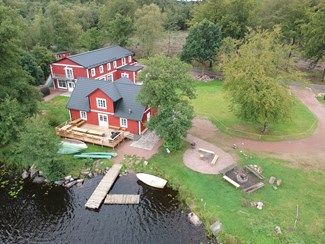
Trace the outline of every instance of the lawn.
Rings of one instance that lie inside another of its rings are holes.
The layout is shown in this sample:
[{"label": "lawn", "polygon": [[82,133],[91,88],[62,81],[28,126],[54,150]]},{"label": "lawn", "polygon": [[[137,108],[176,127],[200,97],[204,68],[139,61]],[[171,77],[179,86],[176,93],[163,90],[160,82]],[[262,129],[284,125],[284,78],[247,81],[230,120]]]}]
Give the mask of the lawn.
[{"label": "lawn", "polygon": [[317,99],[320,103],[325,104],[325,99],[322,97],[317,97]]},{"label": "lawn", "polygon": [[[218,219],[222,222],[223,230],[220,235],[220,240],[227,243],[325,243],[325,220],[323,215],[325,211],[323,187],[325,183],[325,172],[309,172],[299,169],[288,168],[286,162],[273,159],[251,156],[247,159],[241,160],[243,165],[252,163],[260,165],[263,169],[263,173],[266,178],[264,182],[267,186],[250,195],[246,195],[223,180],[221,176],[205,175],[188,169],[182,162],[183,153],[189,145],[185,145],[180,151],[168,155],[162,150],[149,161],[149,166],[136,165],[137,170],[143,172],[151,172],[161,176],[168,180],[168,184],[179,191],[180,200],[193,209],[205,223],[207,228]],[[242,206],[241,201],[244,197],[249,201],[261,201],[265,204],[263,210]],[[283,179],[283,183],[276,191],[267,182],[270,176]],[[299,205],[299,219],[296,230],[293,228],[296,215],[296,205]],[[284,235],[276,235],[274,231],[275,226],[280,226]]]},{"label": "lawn", "polygon": [[209,118],[218,128],[224,132],[237,136],[255,139],[268,140],[274,141],[279,140],[297,139],[305,137],[312,134],[317,125],[317,121],[315,117],[299,100],[295,99],[293,115],[291,119],[281,123],[269,125],[269,132],[263,134],[259,133],[263,125],[250,123],[237,118],[229,109],[229,102],[225,96],[223,88],[223,83],[220,81],[215,81],[211,82],[196,82],[197,94],[197,98],[192,103],[197,116]]},{"label": "lawn", "polygon": [[68,97],[62,96],[58,96],[48,101],[39,103],[39,108],[42,114],[48,121],[51,126],[56,126],[70,119],[68,109],[66,109],[66,105],[69,99]]}]

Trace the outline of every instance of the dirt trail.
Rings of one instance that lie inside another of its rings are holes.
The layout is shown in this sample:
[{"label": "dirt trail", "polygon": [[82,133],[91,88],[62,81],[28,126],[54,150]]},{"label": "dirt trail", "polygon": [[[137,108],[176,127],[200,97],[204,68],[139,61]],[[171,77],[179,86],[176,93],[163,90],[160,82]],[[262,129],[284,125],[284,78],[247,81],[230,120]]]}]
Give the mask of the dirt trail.
[{"label": "dirt trail", "polygon": [[233,137],[220,132],[211,122],[205,119],[197,118],[193,120],[193,128],[189,131],[192,134],[220,146],[226,150],[232,150],[231,147],[234,144],[238,145],[240,150],[264,152],[275,155],[281,158],[293,161],[297,164],[303,165],[304,167],[321,168],[325,168],[325,106],[319,103],[316,99],[313,92],[309,89],[296,87],[291,87],[291,91],[314,113],[318,120],[318,127],[310,137],[304,139],[288,141],[274,142],[257,141],[241,138]]}]

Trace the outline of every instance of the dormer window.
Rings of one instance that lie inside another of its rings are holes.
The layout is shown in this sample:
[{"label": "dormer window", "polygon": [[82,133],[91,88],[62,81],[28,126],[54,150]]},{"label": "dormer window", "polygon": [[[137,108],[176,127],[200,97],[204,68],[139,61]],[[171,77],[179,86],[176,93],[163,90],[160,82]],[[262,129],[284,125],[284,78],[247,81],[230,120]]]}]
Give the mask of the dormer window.
[{"label": "dormer window", "polygon": [[128,62],[131,63],[132,61],[132,56],[128,56]]},{"label": "dormer window", "polygon": [[122,65],[125,65],[126,63],[126,59],[124,58],[122,58]]},{"label": "dormer window", "polygon": [[70,79],[73,79],[74,78],[73,73],[73,72],[72,68],[65,68],[66,77]]},{"label": "dormer window", "polygon": [[97,75],[96,74],[95,68],[92,68],[91,71],[91,75],[93,76]]},{"label": "dormer window", "polygon": [[102,64],[99,68],[101,74],[102,73],[104,72],[103,66]]},{"label": "dormer window", "polygon": [[96,98],[97,105],[97,109],[98,108],[106,109],[107,108],[106,99]]},{"label": "dormer window", "polygon": [[113,63],[113,67],[116,68],[117,66],[117,62],[115,60]]},{"label": "dormer window", "polygon": [[111,68],[111,64],[109,62],[107,65],[107,70],[110,70]]}]

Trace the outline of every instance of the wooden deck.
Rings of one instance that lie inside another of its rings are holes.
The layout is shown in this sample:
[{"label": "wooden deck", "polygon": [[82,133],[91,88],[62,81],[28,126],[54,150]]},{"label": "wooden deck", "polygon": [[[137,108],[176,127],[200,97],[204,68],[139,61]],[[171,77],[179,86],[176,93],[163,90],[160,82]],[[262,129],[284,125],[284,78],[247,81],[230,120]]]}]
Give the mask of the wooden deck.
[{"label": "wooden deck", "polygon": [[120,169],[122,168],[122,164],[114,164],[112,167],[106,174],[98,185],[93,193],[85,205],[86,208],[93,209],[98,209],[115,181],[119,174]]},{"label": "wooden deck", "polygon": [[75,139],[94,144],[106,147],[115,148],[119,144],[125,139],[125,132],[121,130],[120,135],[112,140],[110,136],[112,131],[117,131],[106,128],[101,128],[98,126],[94,126],[84,123],[84,121],[80,121],[74,120],[76,121],[66,122],[56,127],[56,134],[61,137],[70,138]]},{"label": "wooden deck", "polygon": [[108,194],[104,202],[104,204],[139,204],[140,200],[140,195],[132,195],[114,194]]}]

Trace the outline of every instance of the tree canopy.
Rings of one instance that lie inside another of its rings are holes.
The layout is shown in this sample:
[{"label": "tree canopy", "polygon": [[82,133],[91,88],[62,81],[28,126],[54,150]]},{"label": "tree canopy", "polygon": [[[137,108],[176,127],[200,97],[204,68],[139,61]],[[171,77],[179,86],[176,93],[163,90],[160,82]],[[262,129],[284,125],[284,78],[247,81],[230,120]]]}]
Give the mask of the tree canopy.
[{"label": "tree canopy", "polygon": [[148,56],[152,54],[156,46],[156,42],[159,37],[164,34],[163,23],[163,16],[158,6],[154,4],[144,5],[141,9],[137,9],[135,16],[135,24],[136,34],[139,39],[142,51]]},{"label": "tree canopy", "polygon": [[169,58],[162,56],[158,56],[147,59],[147,66],[140,74],[140,79],[144,82],[138,97],[139,101],[144,105],[148,105],[153,108],[157,108],[158,110],[157,114],[148,121],[148,128],[155,130],[165,141],[165,145],[173,150],[179,148],[183,137],[185,137],[188,130],[191,126],[191,122],[193,117],[193,109],[187,100],[195,98],[194,84],[190,72],[190,66],[182,62],[176,58]]},{"label": "tree canopy", "polygon": [[288,77],[295,76],[295,71],[293,65],[287,57],[287,51],[289,47],[278,42],[280,33],[278,29],[273,32],[261,31],[255,32],[251,32],[247,38],[246,42],[241,45],[239,51],[232,54],[224,60],[223,67],[225,78],[225,87],[231,102],[231,107],[237,116],[248,121],[263,123],[264,127],[263,131],[265,130],[268,123],[277,122],[290,117],[292,109],[292,99],[283,81]]},{"label": "tree canopy", "polygon": [[[309,21],[305,24],[302,27],[303,36],[304,40],[303,48],[303,52],[306,57],[313,59],[316,63],[321,60],[325,57],[325,23],[325,1],[321,1],[321,2],[308,12],[308,17]],[[325,81],[325,71],[324,69],[323,78]]]},{"label": "tree canopy", "polygon": [[219,27],[206,19],[204,20],[197,24],[191,27],[189,31],[189,35],[187,36],[186,41],[180,56],[181,60],[189,62],[193,60],[203,63],[209,60],[211,64],[215,59],[217,49],[220,45],[221,39],[221,33]]}]

